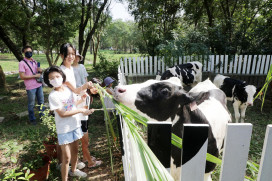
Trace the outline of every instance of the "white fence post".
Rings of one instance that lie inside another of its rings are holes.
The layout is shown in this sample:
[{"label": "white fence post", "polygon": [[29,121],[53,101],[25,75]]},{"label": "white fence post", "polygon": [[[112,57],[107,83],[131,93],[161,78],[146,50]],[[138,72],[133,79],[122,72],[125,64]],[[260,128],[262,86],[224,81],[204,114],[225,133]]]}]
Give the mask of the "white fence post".
[{"label": "white fence post", "polygon": [[229,123],[227,126],[226,135],[224,144],[225,146],[224,147],[221,171],[220,177],[220,181],[243,181],[244,179],[247,162],[250,143],[251,137],[252,128],[252,124],[248,123]]},{"label": "white fence post", "polygon": [[272,176],[272,146],[271,148],[272,142],[272,125],[270,124],[271,125],[267,125],[266,133],[262,151],[262,155],[260,165],[258,176],[258,181],[266,181],[271,180]]},{"label": "white fence post", "polygon": [[[205,124],[184,124],[183,135],[183,141],[182,156],[181,177],[181,181],[202,181],[204,178],[206,160],[206,156],[208,143],[208,133],[209,125]],[[191,146],[193,143],[199,146],[193,147],[195,148],[201,148],[198,150],[192,150]],[[192,159],[188,160],[185,158],[191,158],[192,152],[192,151],[196,153],[196,154]]]}]

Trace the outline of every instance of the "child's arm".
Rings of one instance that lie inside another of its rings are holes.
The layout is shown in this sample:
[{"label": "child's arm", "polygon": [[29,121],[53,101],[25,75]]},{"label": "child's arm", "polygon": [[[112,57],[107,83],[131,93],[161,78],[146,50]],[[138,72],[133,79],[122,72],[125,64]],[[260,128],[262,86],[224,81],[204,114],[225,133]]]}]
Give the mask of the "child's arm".
[{"label": "child's arm", "polygon": [[56,111],[59,115],[61,117],[69,117],[79,113],[83,113],[85,115],[89,115],[93,113],[93,110],[92,109],[90,110],[82,108],[79,108],[79,109],[68,111],[67,111],[60,109],[56,109]]},{"label": "child's arm", "polygon": [[110,93],[108,94],[113,95],[113,92],[108,88],[106,88],[107,93]]}]

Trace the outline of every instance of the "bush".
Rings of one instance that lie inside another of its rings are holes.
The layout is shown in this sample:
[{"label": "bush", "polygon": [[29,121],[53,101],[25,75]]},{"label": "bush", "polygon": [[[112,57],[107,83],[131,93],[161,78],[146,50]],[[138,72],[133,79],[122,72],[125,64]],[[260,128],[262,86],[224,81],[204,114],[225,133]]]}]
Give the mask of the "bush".
[{"label": "bush", "polygon": [[102,79],[109,76],[114,78],[117,79],[118,70],[119,62],[117,61],[108,61],[104,55],[104,54],[101,53],[98,55],[100,59],[100,61],[93,69],[95,70],[94,74],[95,72],[96,77],[98,77]]}]

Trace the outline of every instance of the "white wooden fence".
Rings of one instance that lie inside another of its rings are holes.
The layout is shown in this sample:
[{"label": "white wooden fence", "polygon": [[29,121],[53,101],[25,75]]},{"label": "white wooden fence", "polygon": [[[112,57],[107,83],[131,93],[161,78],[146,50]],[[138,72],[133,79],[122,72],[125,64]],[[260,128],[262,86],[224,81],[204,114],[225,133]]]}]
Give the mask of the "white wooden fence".
[{"label": "white wooden fence", "polygon": [[[179,57],[176,59],[172,58],[170,66],[174,65],[181,64],[192,61],[199,61],[203,63],[203,72],[209,72],[225,74],[236,74],[259,75],[266,75],[272,62],[272,58],[271,55],[236,55],[232,56],[228,55],[209,55],[207,56],[187,56]],[[146,75],[155,75],[159,69],[163,73],[168,67],[163,58],[157,56],[153,57],[149,57],[134,57],[124,58],[120,60],[120,70],[125,76]]]},{"label": "white wooden fence", "polygon": [[[220,181],[243,181],[244,179],[252,131],[252,124],[247,123],[235,124],[232,123],[227,125],[226,137],[225,141],[220,176]],[[207,72],[236,75],[263,75],[267,74],[269,68],[272,63],[272,59],[271,55],[235,55],[232,62],[228,55],[211,55],[207,57],[189,57],[191,56],[180,57],[175,61],[173,58],[173,64],[181,64],[187,62],[199,60],[203,63],[203,72]],[[118,69],[118,78],[119,84],[127,84],[127,77],[148,76],[146,77],[154,76],[159,69],[162,73],[167,67],[162,59],[157,57],[135,57],[133,58],[125,58],[120,61],[120,65]],[[139,181],[146,180],[141,156],[140,156],[125,122],[121,119],[124,155],[122,156],[125,180],[135,180]],[[266,132],[258,177],[257,181],[270,181],[272,177],[272,125],[268,125]],[[207,149],[204,147],[200,161],[193,162],[188,168],[182,168],[181,180],[199,181],[199,178],[203,178],[204,174],[205,162],[203,162]],[[200,171],[195,172],[196,168],[200,168]],[[190,172],[190,170],[194,170],[194,172]]]},{"label": "white wooden fence", "polygon": [[[252,124],[246,123],[229,123],[227,127],[226,137],[224,146],[222,163],[221,167],[220,176],[220,181],[243,181],[244,179],[246,168],[249,149],[251,137],[252,128]],[[124,154],[122,158],[125,180],[132,181],[142,181],[147,180],[144,170],[142,159],[137,148],[135,146],[134,140],[127,127],[125,121],[121,121],[122,129],[123,142]],[[257,181],[270,181],[272,177],[272,146],[272,125],[268,125],[264,142],[263,149],[258,177]],[[181,176],[181,180],[192,181],[201,181],[204,177],[206,153],[207,151],[207,142],[205,147],[199,151],[201,156],[198,156],[196,161],[194,161],[182,169]],[[185,152],[186,147],[183,147],[183,152]],[[194,126],[192,125],[186,125],[189,126]]]}]

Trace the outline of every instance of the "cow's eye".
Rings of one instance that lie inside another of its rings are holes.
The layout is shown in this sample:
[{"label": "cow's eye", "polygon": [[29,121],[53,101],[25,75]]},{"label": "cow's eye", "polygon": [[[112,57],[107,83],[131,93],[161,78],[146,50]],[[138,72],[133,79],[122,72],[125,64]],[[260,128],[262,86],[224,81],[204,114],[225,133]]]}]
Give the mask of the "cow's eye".
[{"label": "cow's eye", "polygon": [[168,88],[165,88],[161,89],[161,95],[168,95],[170,91]]}]

